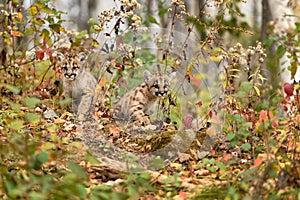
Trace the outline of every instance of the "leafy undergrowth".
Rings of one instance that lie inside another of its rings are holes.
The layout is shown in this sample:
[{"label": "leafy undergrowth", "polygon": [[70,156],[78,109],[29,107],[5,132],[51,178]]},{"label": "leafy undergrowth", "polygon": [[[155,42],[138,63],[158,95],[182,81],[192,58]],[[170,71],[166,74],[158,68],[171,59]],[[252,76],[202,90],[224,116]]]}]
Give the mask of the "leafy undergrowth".
[{"label": "leafy undergrowth", "polygon": [[[222,45],[224,32],[228,33],[233,41],[253,39],[246,35],[248,31],[238,25],[243,14],[235,1],[213,1],[217,16],[212,16],[204,10],[200,12],[202,16],[193,16],[186,10],[184,1],[157,1],[159,10],[157,14],[161,22],[169,21],[169,29],[154,30],[156,34],[137,29],[142,25],[159,24],[158,20],[147,12],[145,19],[135,14],[141,4],[134,0],[129,1],[121,0],[112,9],[101,12],[97,19],[89,19],[90,30],[79,32],[66,30],[62,15],[67,14],[56,9],[51,0],[37,0],[26,9],[21,0],[0,2],[1,13],[0,70],[0,199],[228,199],[300,199],[300,144],[299,140],[300,104],[299,83],[284,83],[281,91],[276,89],[280,83],[267,82],[262,74],[264,70],[263,63],[270,69],[276,68],[275,64],[286,53],[290,52],[291,65],[287,68],[294,79],[299,63],[299,41],[296,37],[300,28],[299,24],[284,37],[270,34],[264,45],[260,42],[246,48],[239,44],[228,44],[229,48]],[[111,119],[112,103],[127,90],[143,81],[138,78],[144,70],[153,70],[152,65],[160,64],[164,69],[178,72],[175,85],[165,99],[160,101],[157,114],[161,118],[153,121],[153,125],[145,128],[137,128],[131,124],[122,125]],[[56,63],[56,51],[77,53],[83,51],[89,54],[89,70],[98,78],[100,94],[94,121],[78,124],[70,110],[71,99],[63,99],[61,74]],[[276,53],[267,56],[265,48],[279,45]],[[187,33],[179,34],[175,26],[182,24]],[[105,37],[105,41],[99,38],[102,33]],[[206,81],[211,84],[205,89]],[[167,34],[159,36],[158,31]],[[31,49],[24,43],[30,43]],[[213,6],[205,3],[207,8]],[[224,73],[219,74],[220,67]]]},{"label": "leafy undergrowth", "polygon": [[[129,199],[185,199],[189,198],[202,199],[239,199],[243,197],[281,199],[294,199],[299,197],[299,176],[300,172],[299,155],[299,126],[300,118],[299,113],[293,117],[276,117],[271,110],[251,111],[247,112],[241,109],[235,109],[229,105],[228,127],[224,127],[224,135],[228,129],[233,130],[223,137],[211,138],[216,141],[207,151],[204,158],[195,160],[195,151],[200,148],[209,127],[198,131],[199,137],[194,138],[198,145],[193,145],[176,159],[163,164],[160,168],[145,170],[136,173],[125,170],[126,166],[120,159],[116,149],[112,150],[104,146],[109,143],[128,152],[147,153],[163,147],[171,140],[172,136],[183,132],[172,125],[164,124],[160,130],[147,137],[137,137],[138,132],[132,132],[124,128],[109,118],[98,118],[95,123],[87,123],[84,128],[74,123],[74,116],[62,106],[52,107],[47,98],[30,97],[19,94],[20,90],[10,85],[6,85],[1,88],[3,96],[1,103],[1,191],[0,195],[2,199],[13,199],[17,198],[26,199]],[[298,96],[292,100],[283,99],[283,103],[295,103]],[[253,117],[251,124],[247,120],[249,116]],[[183,134],[181,140],[187,140]]]}]

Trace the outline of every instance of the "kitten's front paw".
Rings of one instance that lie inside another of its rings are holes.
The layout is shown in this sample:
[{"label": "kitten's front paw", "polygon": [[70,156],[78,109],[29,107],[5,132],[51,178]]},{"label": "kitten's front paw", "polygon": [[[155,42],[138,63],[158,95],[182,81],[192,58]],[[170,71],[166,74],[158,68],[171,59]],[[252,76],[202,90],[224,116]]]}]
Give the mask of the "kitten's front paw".
[{"label": "kitten's front paw", "polygon": [[139,120],[139,124],[142,126],[146,126],[151,124],[151,122],[149,116],[145,116]]}]

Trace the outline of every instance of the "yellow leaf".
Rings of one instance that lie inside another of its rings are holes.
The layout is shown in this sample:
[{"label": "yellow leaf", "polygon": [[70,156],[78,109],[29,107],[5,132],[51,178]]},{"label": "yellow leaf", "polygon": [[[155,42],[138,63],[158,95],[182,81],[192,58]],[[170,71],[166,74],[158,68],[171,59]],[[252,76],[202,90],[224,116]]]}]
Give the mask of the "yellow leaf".
[{"label": "yellow leaf", "polygon": [[258,96],[260,96],[260,92],[259,87],[258,89],[255,85],[254,88]]},{"label": "yellow leaf", "polygon": [[23,17],[22,13],[20,12],[18,12],[18,17],[19,21],[22,21]]},{"label": "yellow leaf", "polygon": [[215,62],[220,62],[220,58],[216,56],[210,56],[210,59]]},{"label": "yellow leaf", "polygon": [[176,163],[170,163],[170,167],[172,167],[176,169],[181,169],[182,168],[182,164]]},{"label": "yellow leaf", "polygon": [[28,12],[30,15],[34,15],[33,16],[38,14],[38,11],[36,6],[32,6],[28,8]]}]

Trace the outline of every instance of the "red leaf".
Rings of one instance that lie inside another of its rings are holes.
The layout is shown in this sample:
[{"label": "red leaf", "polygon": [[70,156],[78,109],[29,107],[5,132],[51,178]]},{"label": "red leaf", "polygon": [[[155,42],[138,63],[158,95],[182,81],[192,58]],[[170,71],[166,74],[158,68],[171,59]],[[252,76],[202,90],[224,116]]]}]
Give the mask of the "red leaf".
[{"label": "red leaf", "polygon": [[213,114],[212,110],[210,110],[209,113],[209,117],[212,118]]},{"label": "red leaf", "polygon": [[36,51],[36,55],[37,59],[41,60],[45,57],[44,56],[45,51],[40,49]]},{"label": "red leaf", "polygon": [[286,93],[287,97],[293,96],[294,90],[294,85],[289,83],[284,83],[284,92]]},{"label": "red leaf", "polygon": [[47,40],[45,36],[43,39],[43,44],[44,48],[46,48],[47,42]]},{"label": "red leaf", "polygon": [[194,87],[198,87],[196,88],[200,87],[201,83],[202,82],[193,76],[190,76],[190,81],[196,86]]},{"label": "red leaf", "polygon": [[197,103],[196,101],[196,105],[200,106],[199,107],[203,105],[202,101],[198,101]]},{"label": "red leaf", "polygon": [[54,62],[56,58],[52,56],[52,55],[54,51],[53,49],[49,48],[47,48],[45,52],[49,57],[51,59],[49,60],[53,62],[53,60]]},{"label": "red leaf", "polygon": [[54,50],[50,48],[47,48],[45,51],[45,53],[49,56],[51,56]]}]

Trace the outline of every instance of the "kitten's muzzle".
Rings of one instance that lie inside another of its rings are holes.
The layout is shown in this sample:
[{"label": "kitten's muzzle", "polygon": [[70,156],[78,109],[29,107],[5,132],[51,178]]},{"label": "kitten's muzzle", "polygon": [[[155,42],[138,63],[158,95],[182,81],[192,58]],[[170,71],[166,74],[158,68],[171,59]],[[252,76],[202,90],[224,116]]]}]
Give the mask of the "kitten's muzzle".
[{"label": "kitten's muzzle", "polygon": [[155,92],[155,95],[159,97],[164,97],[166,94],[166,92]]},{"label": "kitten's muzzle", "polygon": [[70,73],[72,74],[64,74],[64,77],[70,79],[75,79],[76,75],[75,73]]}]

